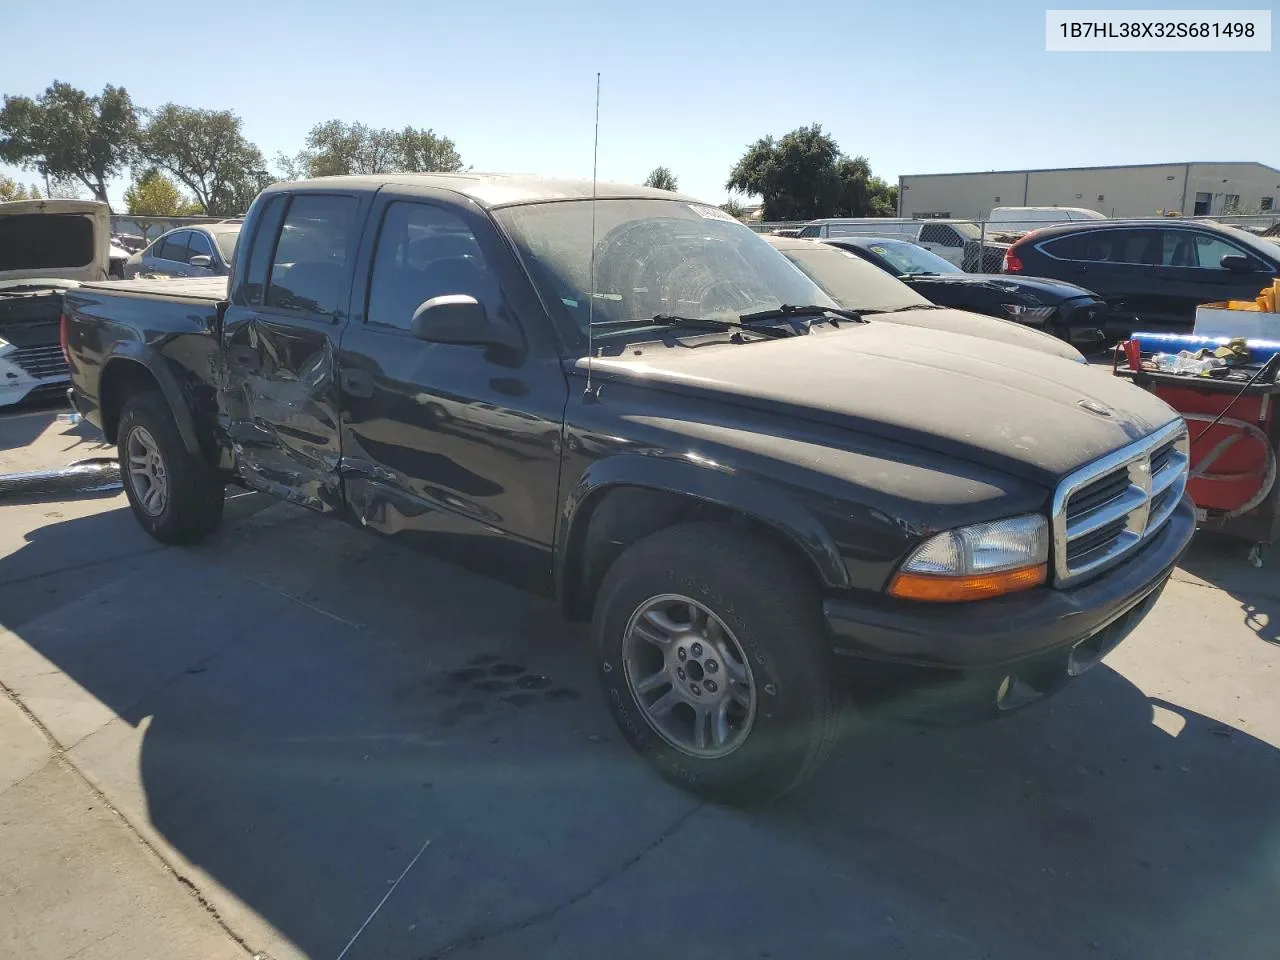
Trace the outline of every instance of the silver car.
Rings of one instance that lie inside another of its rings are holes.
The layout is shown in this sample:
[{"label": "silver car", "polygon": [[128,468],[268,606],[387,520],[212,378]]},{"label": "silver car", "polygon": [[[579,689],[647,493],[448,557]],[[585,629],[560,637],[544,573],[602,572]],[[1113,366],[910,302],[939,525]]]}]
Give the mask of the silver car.
[{"label": "silver car", "polygon": [[197,277],[224,276],[228,274],[241,226],[240,222],[202,224],[176,229],[162,235],[141,251],[130,256],[124,265],[124,276],[128,278],[151,276]]}]

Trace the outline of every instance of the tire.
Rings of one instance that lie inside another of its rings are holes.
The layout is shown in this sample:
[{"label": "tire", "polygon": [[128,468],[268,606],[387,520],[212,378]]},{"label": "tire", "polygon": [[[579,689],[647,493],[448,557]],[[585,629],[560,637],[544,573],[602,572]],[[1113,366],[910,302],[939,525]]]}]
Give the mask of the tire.
[{"label": "tire", "polygon": [[[821,618],[820,598],[810,577],[776,546],[757,536],[720,523],[695,523],[664,529],[629,547],[608,570],[596,600],[591,632],[601,681],[609,709],[629,744],[668,781],[712,801],[739,804],[770,801],[795,788],[819,768],[838,741],[847,704]],[[670,622],[669,609],[704,622],[703,644],[717,644],[723,664],[699,660],[701,683],[720,675],[716,695],[723,697],[731,684],[735,692],[727,711],[704,707],[725,722],[704,727],[703,748],[698,747],[694,706],[680,699],[693,691],[701,697],[691,660],[698,651],[695,633],[680,633],[665,646],[636,638],[653,632],[653,622]],[[655,719],[660,702],[673,696],[675,705]],[[748,684],[728,679],[747,666]],[[645,687],[658,673],[666,675],[654,686]]]},{"label": "tire", "polygon": [[[168,404],[158,391],[148,390],[128,396],[121,414],[118,429],[118,449],[121,479],[135,517],[152,537],[165,544],[191,544],[199,541],[218,528],[223,511],[224,485],[221,477],[201,459],[187,450]],[[151,476],[163,478],[163,497],[147,497],[151,489],[132,467],[139,467],[138,457],[152,450],[156,458],[150,465]]]}]

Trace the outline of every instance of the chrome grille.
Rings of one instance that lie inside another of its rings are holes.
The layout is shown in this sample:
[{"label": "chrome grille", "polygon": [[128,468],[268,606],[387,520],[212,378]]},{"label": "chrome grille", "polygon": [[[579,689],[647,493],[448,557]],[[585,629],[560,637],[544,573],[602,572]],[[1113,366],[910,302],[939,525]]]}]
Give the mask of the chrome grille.
[{"label": "chrome grille", "polygon": [[29,375],[38,379],[66,379],[68,375],[68,368],[59,344],[18,348],[6,358],[18,366]]},{"label": "chrome grille", "polygon": [[1060,485],[1054,497],[1052,517],[1055,558],[1055,584],[1061,588],[1117,564],[1163,526],[1184,494],[1189,468],[1189,443],[1185,422],[1178,420],[1147,437],[1070,474]]}]

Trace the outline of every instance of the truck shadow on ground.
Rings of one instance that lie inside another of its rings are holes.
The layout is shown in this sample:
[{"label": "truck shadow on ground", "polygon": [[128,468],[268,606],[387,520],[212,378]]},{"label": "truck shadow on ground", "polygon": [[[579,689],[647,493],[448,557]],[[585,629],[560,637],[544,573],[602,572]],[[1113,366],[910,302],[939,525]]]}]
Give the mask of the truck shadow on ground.
[{"label": "truck shadow on ground", "polygon": [[[336,957],[425,841],[431,845],[352,948],[347,957],[534,956],[592,955],[1016,957],[1270,955],[1277,936],[1274,799],[1280,792],[1280,754],[1266,743],[1173,704],[1153,704],[1122,676],[1102,666],[1050,701],[998,722],[952,730],[866,725],[806,789],[772,807],[741,812],[704,807],[660,781],[627,752],[600,703],[582,630],[561,625],[553,608],[471,574],[389,547],[345,527],[275,507],[238,519],[203,548],[149,552],[125,509],[43,527],[0,563],[0,584],[23,581],[84,543],[122,538],[135,552],[19,623],[1,622],[123,719],[84,736],[68,754],[130,819],[154,830],[197,870],[190,875],[255,950]],[[232,894],[251,914],[223,905],[204,875]],[[689,938],[689,910],[700,916],[700,937]]]}]

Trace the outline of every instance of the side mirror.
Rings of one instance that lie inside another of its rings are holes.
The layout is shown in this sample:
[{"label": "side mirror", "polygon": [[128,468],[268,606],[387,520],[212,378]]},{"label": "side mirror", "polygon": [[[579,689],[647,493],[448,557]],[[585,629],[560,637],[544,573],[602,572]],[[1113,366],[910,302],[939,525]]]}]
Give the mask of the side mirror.
[{"label": "side mirror", "polygon": [[194,255],[189,258],[188,263],[192,266],[211,270],[213,261],[211,256],[207,255]]},{"label": "side mirror", "polygon": [[1224,269],[1234,272],[1248,272],[1252,269],[1252,265],[1248,257],[1238,254],[1227,254],[1222,257],[1220,261],[1220,266]]},{"label": "side mirror", "polygon": [[414,312],[410,329],[416,338],[428,342],[464,345],[517,347],[521,345],[520,337],[513,329],[492,320],[484,307],[475,297],[464,294],[437,296],[424,301]]}]

